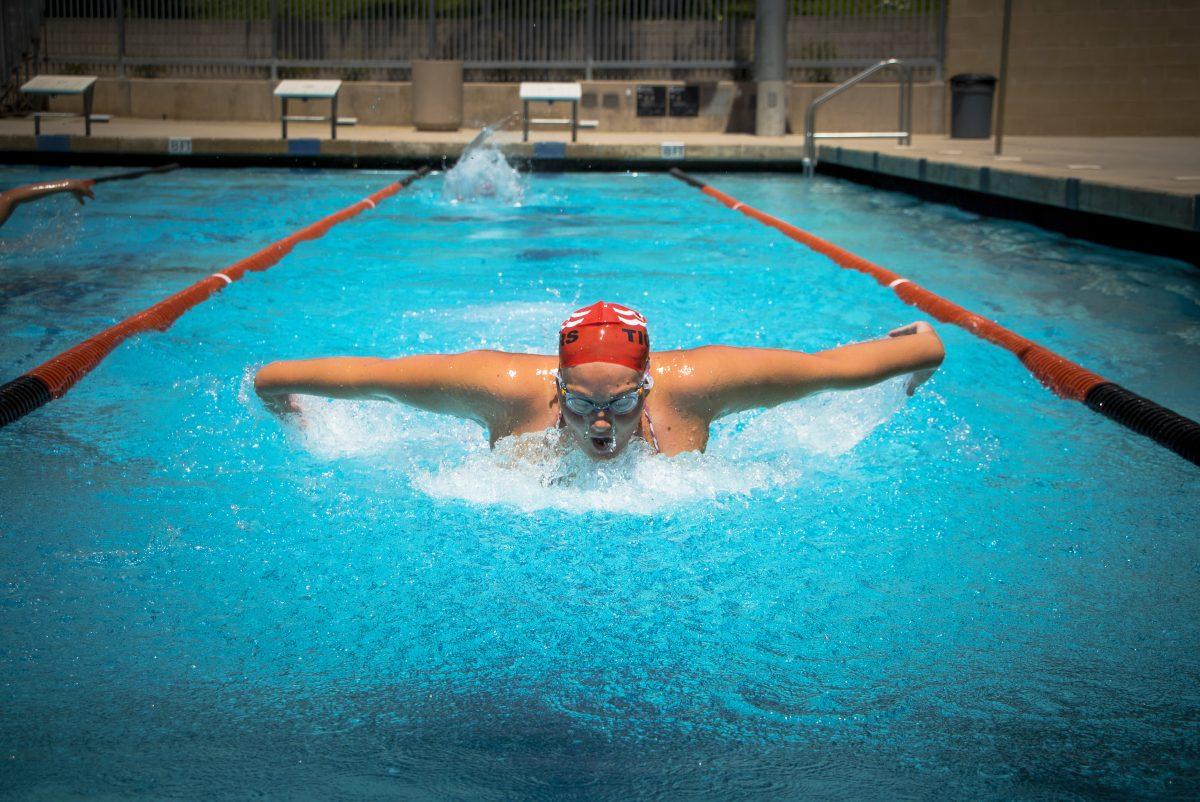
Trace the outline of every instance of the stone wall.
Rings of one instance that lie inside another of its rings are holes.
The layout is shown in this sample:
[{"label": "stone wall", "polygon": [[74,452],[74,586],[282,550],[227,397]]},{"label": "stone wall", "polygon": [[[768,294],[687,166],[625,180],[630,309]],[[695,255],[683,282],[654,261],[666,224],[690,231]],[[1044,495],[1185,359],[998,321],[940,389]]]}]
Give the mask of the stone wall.
[{"label": "stone wall", "polygon": [[[1200,3],[1196,0],[1013,0],[1005,126],[1005,134],[1098,136],[1135,135],[1200,135]],[[1002,24],[1003,0],[951,0],[947,31],[946,75],[981,72],[998,76]]]}]

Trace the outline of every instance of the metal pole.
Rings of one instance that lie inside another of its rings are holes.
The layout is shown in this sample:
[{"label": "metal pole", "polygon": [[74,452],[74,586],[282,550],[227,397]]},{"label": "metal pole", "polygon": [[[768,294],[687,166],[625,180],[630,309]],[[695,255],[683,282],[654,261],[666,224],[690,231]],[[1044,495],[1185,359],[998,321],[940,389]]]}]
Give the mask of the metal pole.
[{"label": "metal pole", "polygon": [[278,80],[279,41],[279,29],[280,25],[279,12],[279,0],[270,0],[270,35],[271,51],[270,80],[274,82]]},{"label": "metal pole", "polygon": [[903,67],[903,72],[906,116],[905,125],[902,130],[906,132],[906,136],[902,140],[901,144],[907,146],[912,144],[914,102],[913,99],[913,69],[911,65],[905,64]]},{"label": "metal pole", "polygon": [[939,4],[937,35],[938,40],[937,43],[938,50],[935,77],[939,82],[944,80],[944,71],[946,55],[948,3],[947,0],[939,0]]},{"label": "metal pole", "polygon": [[432,59],[436,57],[436,53],[435,49],[436,43],[435,0],[428,0],[426,5],[427,11],[426,34],[426,59]]},{"label": "metal pole", "polygon": [[595,37],[595,0],[588,0],[586,9],[585,32],[585,47],[586,57],[585,80],[589,81],[593,81],[593,69]]},{"label": "metal pole", "polygon": [[757,92],[755,134],[761,136],[783,136],[786,131],[786,81],[787,19],[788,13],[787,0],[757,0],[755,26],[755,65]]},{"label": "metal pole", "polygon": [[118,77],[123,78],[126,76],[125,60],[126,50],[126,25],[125,0],[117,0],[116,4],[117,24],[117,43]]},{"label": "metal pole", "polygon": [[1001,48],[1001,56],[999,72],[999,86],[996,104],[996,116],[994,153],[997,157],[1002,154],[1005,104],[1006,96],[1009,46],[1012,10],[1012,0],[1005,0],[1003,18]]},{"label": "metal pole", "polygon": [[0,74],[0,85],[8,77],[10,70],[7,48],[7,28],[8,4],[0,1],[0,69],[4,70]]}]

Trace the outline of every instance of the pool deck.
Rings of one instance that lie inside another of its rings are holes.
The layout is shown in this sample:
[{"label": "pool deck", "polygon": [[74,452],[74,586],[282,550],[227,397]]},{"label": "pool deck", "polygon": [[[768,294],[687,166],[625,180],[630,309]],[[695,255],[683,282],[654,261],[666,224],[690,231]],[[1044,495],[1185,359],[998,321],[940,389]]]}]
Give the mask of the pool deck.
[{"label": "pool deck", "polygon": [[[403,164],[457,157],[479,131],[471,127],[452,132],[419,131],[407,126],[340,126],[337,140],[330,140],[328,123],[289,123],[289,140],[282,140],[279,122],[222,122],[155,120],[122,118],[94,125],[91,138],[82,136],[82,121],[75,119],[44,121],[40,139],[33,136],[32,123],[24,118],[0,119],[0,154],[11,163],[20,153],[125,154],[162,158],[172,154],[170,139],[189,139],[192,156],[271,159],[306,158],[333,164],[355,159],[377,162],[383,160]],[[800,169],[803,152],[803,137],[758,137],[747,134],[699,133],[600,133],[590,129],[579,129],[577,142],[571,144],[568,130],[531,130],[530,142],[521,142],[521,131],[508,129],[494,136],[507,155],[548,163],[559,162],[569,170],[596,164],[616,166],[630,162],[680,161],[663,158],[662,143],[684,143],[687,160],[728,163],[732,167],[756,163],[779,169]]]},{"label": "pool deck", "polygon": [[[938,135],[916,135],[910,147],[879,140],[851,140],[819,148],[821,170],[910,189],[921,188],[1032,206],[1080,216],[1129,221],[1172,231],[1191,240],[1200,232],[1200,137],[1007,137],[1003,157],[993,156],[991,140],[954,140]],[[404,167],[456,158],[477,132],[472,128],[453,132],[419,132],[410,127],[340,126],[337,140],[329,139],[328,123],[291,123],[289,140],[281,140],[278,122],[217,122],[120,118],[93,125],[93,136],[84,138],[79,118],[44,120],[42,137],[34,137],[32,121],[26,118],[0,118],[0,162],[115,163],[182,161],[198,164],[245,163]],[[531,131],[531,142],[521,142],[519,130],[496,135],[506,154],[542,169],[664,169],[673,166],[699,170],[802,169],[803,136],[768,137],[718,133],[618,133],[581,129],[575,144],[564,129]],[[682,144],[683,159],[664,144]]]},{"label": "pool deck", "polygon": [[994,156],[992,140],[956,140],[943,136],[915,136],[912,146],[865,144],[820,147],[819,156],[823,164],[1064,209],[1125,219],[1193,232],[1200,231],[1200,138],[1176,137],[1151,138],[1139,137],[1005,137],[1002,156]]}]

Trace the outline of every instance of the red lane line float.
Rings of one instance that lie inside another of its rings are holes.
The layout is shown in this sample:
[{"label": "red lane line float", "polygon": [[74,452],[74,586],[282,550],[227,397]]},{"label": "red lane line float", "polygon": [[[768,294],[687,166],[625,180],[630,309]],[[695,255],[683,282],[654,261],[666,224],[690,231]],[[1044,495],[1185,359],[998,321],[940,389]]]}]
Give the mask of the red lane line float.
[{"label": "red lane line float", "polygon": [[423,166],[414,173],[343,209],[301,229],[221,271],[213,274],[63,352],[0,388],[0,426],[7,425],[52,399],[60,398],[85,375],[93,369],[124,340],[133,335],[152,330],[165,331],[184,313],[251,271],[262,271],[276,264],[300,242],[320,238],[336,225],[366,210],[372,209],[430,171]]},{"label": "red lane line float", "polygon": [[1149,437],[1194,463],[1200,465],[1200,424],[1145,399],[985,317],[970,311],[918,285],[914,282],[782,220],[748,205],[674,167],[669,174],[729,207],[764,224],[826,256],[839,266],[866,274],[890,289],[903,301],[922,310],[941,321],[954,324],[1013,353],[1038,380],[1060,397],[1079,401],[1132,430]]}]

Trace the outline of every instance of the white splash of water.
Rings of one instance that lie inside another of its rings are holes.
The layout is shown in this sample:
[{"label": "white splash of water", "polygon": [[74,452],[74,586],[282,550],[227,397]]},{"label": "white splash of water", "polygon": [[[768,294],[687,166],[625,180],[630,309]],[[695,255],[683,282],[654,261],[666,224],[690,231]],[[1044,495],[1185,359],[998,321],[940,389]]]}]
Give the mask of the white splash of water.
[{"label": "white splash of water", "polygon": [[770,410],[748,413],[717,423],[707,453],[685,453],[670,458],[653,455],[646,444],[636,441],[615,459],[598,463],[573,446],[566,433],[554,429],[501,439],[492,450],[478,425],[397,405],[375,402],[337,402],[301,398],[301,423],[296,432],[303,446],[324,460],[360,459],[407,478],[415,488],[434,499],[463,501],[484,506],[508,506],[528,513],[551,508],[578,514],[597,511],[650,515],[699,503],[722,503],[800,484],[808,471],[852,449],[905,405],[902,378],[863,390],[819,395]]},{"label": "white splash of water", "polygon": [[463,420],[426,412],[402,405],[381,401],[336,401],[302,396],[297,398],[301,413],[296,423],[295,431],[302,445],[317,456],[331,461],[344,458],[370,460],[382,465],[398,461],[409,467],[436,464],[447,459],[461,459],[474,451],[488,452],[486,437],[479,425]]},{"label": "white splash of water", "polygon": [[37,204],[34,208],[20,210],[15,213],[30,216],[38,214],[28,230],[18,235],[12,235],[12,231],[19,230],[21,226],[10,224],[4,236],[0,236],[0,256],[35,253],[45,256],[70,253],[75,246],[83,225],[83,214],[73,199],[68,206],[65,198],[58,198]]},{"label": "white splash of water", "polygon": [[519,205],[524,193],[524,185],[518,172],[509,164],[500,150],[490,145],[466,153],[446,174],[443,180],[442,198],[446,201],[453,204],[487,201],[507,205]]},{"label": "white splash of water", "polygon": [[719,423],[714,429],[711,447],[727,450],[733,459],[752,459],[797,452],[826,456],[835,456],[848,452],[905,405],[905,376],[852,392],[828,392],[762,412],[753,412]]},{"label": "white splash of water", "polygon": [[480,134],[469,144],[457,162],[444,176],[442,190],[442,199],[452,204],[484,202],[488,201],[503,205],[519,205],[524,195],[524,185],[518,172],[509,164],[501,151],[491,140],[492,135],[509,120],[511,116],[481,130]]},{"label": "white splash of water", "polygon": [[726,460],[693,453],[670,458],[655,457],[645,443],[637,441],[615,458],[600,464],[572,445],[566,433],[555,429],[502,439],[494,451],[473,454],[459,464],[416,473],[413,485],[433,498],[463,500],[477,504],[511,506],[528,513],[549,508],[578,513],[600,510],[647,516],[669,508],[706,500],[743,495],[775,483],[771,470],[765,466],[729,466]]}]

